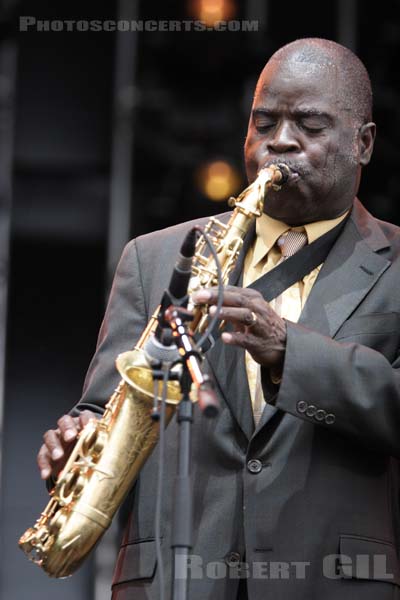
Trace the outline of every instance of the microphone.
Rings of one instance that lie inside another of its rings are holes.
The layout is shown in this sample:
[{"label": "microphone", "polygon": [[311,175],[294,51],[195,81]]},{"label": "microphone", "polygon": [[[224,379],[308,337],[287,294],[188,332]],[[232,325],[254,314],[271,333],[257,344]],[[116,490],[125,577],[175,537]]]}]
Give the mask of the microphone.
[{"label": "microphone", "polygon": [[[159,320],[159,326],[170,329],[169,325],[165,319],[165,312],[169,306],[173,305],[186,308],[188,301],[188,297],[187,292],[188,286],[192,273],[192,261],[195,251],[198,228],[194,226],[187,234],[182,244],[179,255],[174,267],[168,288],[164,292],[160,305]],[[158,327],[155,334],[157,338],[161,341],[161,337],[160,327]]]},{"label": "microphone", "polygon": [[192,273],[192,261],[195,251],[197,237],[198,227],[193,227],[187,234],[181,246],[179,255],[174,267],[168,288],[164,292],[161,300],[158,318],[158,325],[154,334],[146,342],[144,349],[151,361],[165,362],[173,362],[179,358],[179,353],[173,339],[171,327],[165,318],[165,314],[167,310],[171,305],[185,308],[188,302],[188,296],[187,292],[188,286]]}]

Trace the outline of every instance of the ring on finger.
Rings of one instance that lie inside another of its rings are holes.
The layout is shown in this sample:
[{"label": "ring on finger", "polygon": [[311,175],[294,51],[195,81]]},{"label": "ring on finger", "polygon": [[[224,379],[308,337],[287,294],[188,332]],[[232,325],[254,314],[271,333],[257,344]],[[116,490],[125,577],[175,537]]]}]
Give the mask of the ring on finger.
[{"label": "ring on finger", "polygon": [[251,320],[250,320],[246,322],[246,326],[249,327],[249,328],[254,326],[255,325],[256,325],[258,319],[256,313],[253,311],[251,311]]}]

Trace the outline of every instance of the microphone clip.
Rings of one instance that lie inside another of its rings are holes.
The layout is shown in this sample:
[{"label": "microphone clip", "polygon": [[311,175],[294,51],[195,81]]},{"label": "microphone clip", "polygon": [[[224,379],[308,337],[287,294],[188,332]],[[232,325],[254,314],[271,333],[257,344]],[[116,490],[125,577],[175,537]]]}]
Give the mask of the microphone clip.
[{"label": "microphone clip", "polygon": [[199,348],[194,344],[192,332],[187,328],[186,323],[192,321],[194,318],[193,312],[185,308],[173,306],[170,306],[165,312],[165,319],[170,325],[172,332],[173,338],[178,349],[184,369],[189,376],[197,391],[197,397],[200,409],[206,417],[215,417],[219,411],[219,402],[215,393],[213,383],[207,374],[203,374],[201,364],[203,357]]}]

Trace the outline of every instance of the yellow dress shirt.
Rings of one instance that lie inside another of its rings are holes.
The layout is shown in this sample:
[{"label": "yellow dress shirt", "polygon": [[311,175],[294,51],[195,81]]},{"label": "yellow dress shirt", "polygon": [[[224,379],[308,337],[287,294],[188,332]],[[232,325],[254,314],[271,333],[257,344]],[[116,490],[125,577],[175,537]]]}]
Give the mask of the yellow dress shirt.
[{"label": "yellow dress shirt", "polygon": [[[281,253],[276,244],[279,237],[290,229],[306,232],[308,244],[312,242],[338,225],[347,216],[348,212],[335,219],[320,221],[293,228],[282,222],[274,219],[264,213],[256,222],[256,237],[245,258],[244,269],[243,286],[246,287],[260,277],[274,268],[281,257]],[[283,318],[295,322],[299,319],[301,312],[322,267],[322,263],[301,280],[283,292],[280,297],[270,302],[271,307]],[[257,424],[263,411],[264,405],[260,376],[260,367],[252,358],[250,354],[246,351],[246,367],[255,423]]]}]

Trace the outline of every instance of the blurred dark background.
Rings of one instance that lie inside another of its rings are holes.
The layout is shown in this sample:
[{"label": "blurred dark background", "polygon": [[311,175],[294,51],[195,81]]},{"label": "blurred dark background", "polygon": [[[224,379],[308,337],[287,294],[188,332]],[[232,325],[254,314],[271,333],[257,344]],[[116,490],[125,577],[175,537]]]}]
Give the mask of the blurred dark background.
[{"label": "blurred dark background", "polygon": [[[94,348],[111,276],[123,246],[128,238],[184,220],[223,211],[227,206],[206,194],[225,197],[245,187],[242,150],[255,81],[267,58],[281,45],[299,37],[320,36],[338,41],[355,50],[369,69],[373,84],[378,137],[373,161],[363,176],[360,198],[377,217],[400,224],[400,89],[399,84],[400,2],[388,0],[379,6],[355,0],[288,2],[221,0],[130,1],[65,2],[0,0],[0,377],[6,384],[0,403],[2,483],[0,499],[0,597],[8,600],[101,599],[108,597],[110,566],[113,562],[113,544],[69,581],[49,581],[39,569],[28,563],[16,546],[19,535],[37,518],[48,499],[34,464],[42,433],[79,399],[83,378]],[[155,31],[120,32],[67,30],[66,20],[116,20],[155,21]],[[190,19],[212,19],[214,15],[240,24],[238,31],[194,31]],[[37,22],[62,22],[63,31],[48,30]],[[177,20],[182,31],[162,30]],[[26,26],[23,16],[33,17],[37,24]],[[217,171],[212,193],[206,184]]]}]

